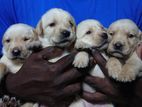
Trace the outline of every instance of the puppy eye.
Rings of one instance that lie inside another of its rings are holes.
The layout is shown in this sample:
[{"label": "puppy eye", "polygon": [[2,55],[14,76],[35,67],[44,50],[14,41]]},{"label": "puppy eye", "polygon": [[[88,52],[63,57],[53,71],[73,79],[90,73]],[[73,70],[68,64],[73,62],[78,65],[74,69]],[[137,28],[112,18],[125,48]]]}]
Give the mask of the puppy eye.
[{"label": "puppy eye", "polygon": [[112,32],[108,33],[112,36],[114,35],[114,32]]},{"label": "puppy eye", "polygon": [[26,37],[22,40],[26,41],[30,40],[28,39],[31,39]]},{"label": "puppy eye", "polygon": [[55,23],[50,23],[49,25],[50,27],[54,27],[55,25]]},{"label": "puppy eye", "polygon": [[70,20],[69,23],[71,26],[72,28],[73,26],[73,24]]},{"label": "puppy eye", "polygon": [[87,35],[93,33],[91,31],[87,31],[86,33]]},{"label": "puppy eye", "polygon": [[10,39],[8,39],[4,40],[8,43],[10,42]]},{"label": "puppy eye", "polygon": [[130,38],[132,38],[136,35],[130,34],[128,34],[129,39]]}]

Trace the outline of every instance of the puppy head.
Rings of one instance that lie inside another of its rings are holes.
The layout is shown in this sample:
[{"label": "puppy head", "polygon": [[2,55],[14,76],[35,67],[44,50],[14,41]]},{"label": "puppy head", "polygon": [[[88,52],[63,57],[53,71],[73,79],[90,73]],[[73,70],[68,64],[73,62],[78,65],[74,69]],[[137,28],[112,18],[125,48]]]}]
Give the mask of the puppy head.
[{"label": "puppy head", "polygon": [[31,42],[37,39],[37,37],[33,28],[25,24],[16,24],[11,26],[10,26],[5,33],[3,37],[3,54],[7,56],[9,59],[13,60],[17,61],[16,60],[20,61],[21,59],[21,61],[28,57],[31,52],[31,51],[27,49],[27,45]]},{"label": "puppy head", "polygon": [[50,45],[54,46],[58,45],[57,46],[65,47],[69,45],[74,41],[75,41],[75,26],[76,28],[75,22],[72,16],[68,12],[61,9],[55,8],[48,11],[48,12],[44,14],[38,24],[36,29],[38,34],[39,35],[41,40],[44,39],[46,39],[49,43]]},{"label": "puppy head", "polygon": [[101,23],[96,20],[92,20],[88,19],[90,20],[86,20],[82,22],[77,26],[77,30],[76,35],[77,33],[77,38],[75,46],[77,48],[98,48],[100,50],[106,49],[109,39],[109,38],[106,33],[106,30]]},{"label": "puppy head", "polygon": [[107,32],[110,37],[111,35],[111,42],[109,44],[108,49],[108,53],[114,56],[119,58],[123,58],[125,56],[129,56],[135,49],[135,48],[137,45],[140,39],[141,33],[141,32],[138,28],[136,24],[132,21],[128,19],[121,19],[117,21],[113,23],[112,23],[108,29],[108,32]]}]

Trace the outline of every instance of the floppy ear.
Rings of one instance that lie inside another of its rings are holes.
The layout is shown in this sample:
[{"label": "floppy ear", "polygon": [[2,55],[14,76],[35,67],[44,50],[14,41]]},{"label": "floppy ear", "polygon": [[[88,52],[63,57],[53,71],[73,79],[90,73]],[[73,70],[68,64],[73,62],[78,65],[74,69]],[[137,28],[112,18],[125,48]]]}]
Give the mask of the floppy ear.
[{"label": "floppy ear", "polygon": [[138,42],[137,46],[139,46],[142,42],[142,33],[140,29],[139,32]]},{"label": "floppy ear", "polygon": [[34,40],[38,40],[38,34],[36,30],[37,29],[32,29],[31,31],[35,38],[34,39]]},{"label": "floppy ear", "polygon": [[4,46],[4,39],[6,35],[6,33],[5,32],[2,39],[2,43]]},{"label": "floppy ear", "polygon": [[77,32],[76,31],[76,24],[74,19],[71,15],[70,20],[71,18],[70,23],[71,24],[72,24],[73,28],[72,26],[73,31]]},{"label": "floppy ear", "polygon": [[38,36],[43,36],[43,29],[42,24],[42,20],[40,20],[37,25],[36,27],[36,31]]},{"label": "floppy ear", "polygon": [[139,38],[141,42],[142,40],[142,33],[140,29],[139,31]]}]

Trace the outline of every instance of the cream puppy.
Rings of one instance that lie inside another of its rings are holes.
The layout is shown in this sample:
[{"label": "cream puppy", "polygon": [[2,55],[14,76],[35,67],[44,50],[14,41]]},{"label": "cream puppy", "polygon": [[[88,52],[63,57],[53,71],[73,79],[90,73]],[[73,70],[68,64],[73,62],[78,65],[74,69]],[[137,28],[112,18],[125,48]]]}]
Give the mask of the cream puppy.
[{"label": "cream puppy", "polygon": [[[9,27],[6,31],[3,37],[2,44],[3,42],[3,55],[1,59],[0,60],[0,81],[4,75],[8,72],[15,73],[19,71],[19,70],[22,66],[24,62],[32,52],[29,48],[35,48],[40,46],[40,42],[38,40],[37,34],[35,33],[35,29],[30,26],[25,24],[22,24],[18,23],[20,24],[15,24]],[[25,106],[28,107],[30,106]]]},{"label": "cream puppy", "polygon": [[62,57],[68,54],[72,49],[73,44],[75,41],[76,37],[75,33],[76,25],[74,20],[72,16],[67,11],[57,8],[53,8],[45,13],[41,18],[37,26],[37,32],[39,36],[39,40],[41,41],[43,47],[52,46],[56,46],[64,48],[64,52],[63,55],[57,58],[55,58],[52,60],[49,61],[54,62],[55,62]]},{"label": "cream puppy", "polygon": [[[109,40],[109,37],[107,36],[107,32],[106,30],[101,23],[96,20],[90,19],[83,21],[82,22],[78,24],[76,33],[77,37],[76,43],[75,44],[75,48],[84,50],[85,49],[90,49],[94,48],[97,49],[107,58],[105,54],[105,51],[107,48]],[[75,59],[73,63],[75,67],[82,68],[87,67],[89,63],[89,54],[87,52],[83,51],[80,51],[75,57]],[[97,76],[104,78],[104,75],[100,69],[98,65],[96,65],[89,71],[90,75]],[[81,99],[78,101],[73,103],[70,107],[84,107],[84,102],[85,102],[83,99]],[[95,92],[95,90],[93,89],[88,85],[84,83],[83,84],[83,90],[90,92]],[[87,101],[85,105],[88,104],[89,106],[90,107],[96,107],[99,105],[92,105],[88,103],[87,104]],[[105,104],[105,107],[111,107],[113,106],[109,104]]]},{"label": "cream puppy", "polygon": [[141,59],[137,56],[136,52],[136,48],[138,44],[140,41],[141,36],[141,32],[137,26],[134,22],[128,19],[120,19],[111,24],[109,28],[108,27],[108,32],[107,32],[110,37],[111,35],[111,41],[109,44],[107,51],[111,56],[108,61],[106,66],[108,69],[109,76],[121,82],[129,82],[136,79],[137,76],[141,74],[142,68],[142,63]]},{"label": "cream puppy", "polygon": [[[75,44],[75,48],[78,49],[90,49],[94,48],[100,50],[100,51],[104,51],[107,47],[108,46],[109,38],[106,33],[106,30],[101,23],[96,20],[93,20],[89,19],[84,21],[83,21],[78,25],[77,30],[77,39]],[[81,68],[87,67],[89,62],[89,60],[88,53],[84,52],[80,52],[80,54],[79,52],[75,58],[74,63],[73,61],[74,66]]]}]

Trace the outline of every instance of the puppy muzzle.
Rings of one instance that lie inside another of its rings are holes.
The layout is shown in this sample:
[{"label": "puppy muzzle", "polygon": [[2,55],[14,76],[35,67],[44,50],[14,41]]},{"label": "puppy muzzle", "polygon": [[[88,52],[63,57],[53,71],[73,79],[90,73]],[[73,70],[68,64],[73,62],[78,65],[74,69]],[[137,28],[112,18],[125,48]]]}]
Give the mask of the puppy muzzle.
[{"label": "puppy muzzle", "polygon": [[118,51],[122,51],[124,46],[121,42],[117,42],[113,44],[113,46],[114,50]]},{"label": "puppy muzzle", "polygon": [[63,39],[68,38],[69,38],[71,33],[69,32],[71,31],[65,30],[64,29],[61,33]]},{"label": "puppy muzzle", "polygon": [[21,50],[18,48],[13,48],[11,53],[12,53],[13,56],[17,57],[21,55]]},{"label": "puppy muzzle", "polygon": [[67,44],[71,42],[73,40],[70,38],[71,32],[67,30],[63,30],[60,32],[59,39],[56,41],[53,40],[54,43],[58,45],[63,44]]},{"label": "puppy muzzle", "polygon": [[19,48],[13,48],[10,55],[10,59],[15,60],[25,60],[31,53],[31,51],[27,50],[23,50]]}]

